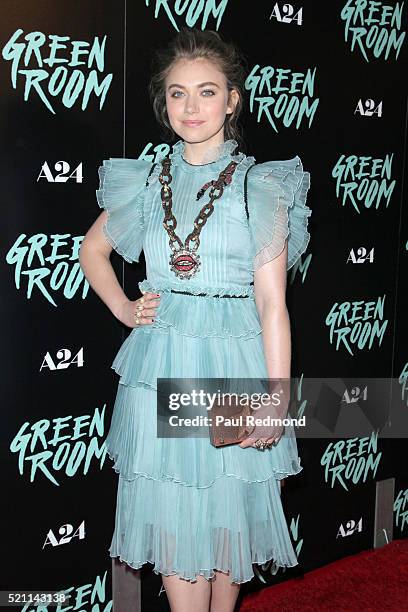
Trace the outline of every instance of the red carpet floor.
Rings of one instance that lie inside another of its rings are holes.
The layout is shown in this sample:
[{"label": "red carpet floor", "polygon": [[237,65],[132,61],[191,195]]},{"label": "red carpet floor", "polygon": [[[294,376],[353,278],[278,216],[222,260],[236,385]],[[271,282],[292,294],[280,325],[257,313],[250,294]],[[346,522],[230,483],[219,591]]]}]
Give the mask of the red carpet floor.
[{"label": "red carpet floor", "polygon": [[345,558],[313,571],[305,573],[304,577],[292,579],[256,593],[248,595],[243,599],[239,612],[330,612],[347,612],[351,611],[378,612],[385,610],[394,610],[400,612],[408,612],[408,539],[394,541],[379,549],[367,551]]}]

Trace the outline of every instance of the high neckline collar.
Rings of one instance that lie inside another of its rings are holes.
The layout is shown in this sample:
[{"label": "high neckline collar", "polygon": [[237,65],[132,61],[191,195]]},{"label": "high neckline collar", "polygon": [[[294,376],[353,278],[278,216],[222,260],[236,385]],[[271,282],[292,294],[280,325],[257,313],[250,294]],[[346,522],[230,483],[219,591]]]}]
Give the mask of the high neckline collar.
[{"label": "high neckline collar", "polygon": [[233,139],[226,140],[222,143],[209,147],[205,152],[202,164],[193,164],[189,162],[184,158],[185,142],[180,138],[172,147],[172,152],[170,155],[172,162],[178,161],[183,167],[194,170],[194,169],[203,168],[231,156],[237,147],[238,145],[237,141]]}]

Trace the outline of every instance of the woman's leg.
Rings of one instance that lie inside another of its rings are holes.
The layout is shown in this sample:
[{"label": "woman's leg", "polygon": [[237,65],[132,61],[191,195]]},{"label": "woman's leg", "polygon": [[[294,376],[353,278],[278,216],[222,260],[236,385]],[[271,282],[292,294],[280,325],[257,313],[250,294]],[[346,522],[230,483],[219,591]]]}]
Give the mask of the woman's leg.
[{"label": "woman's leg", "polygon": [[229,573],[227,574],[219,571],[215,571],[215,578],[212,582],[212,591],[210,612],[233,612],[240,589],[240,584],[230,582]]},{"label": "woman's leg", "polygon": [[209,612],[211,593],[211,582],[206,579],[202,576],[198,576],[196,582],[192,583],[175,575],[169,576],[162,575],[162,580],[171,609],[171,612]]}]

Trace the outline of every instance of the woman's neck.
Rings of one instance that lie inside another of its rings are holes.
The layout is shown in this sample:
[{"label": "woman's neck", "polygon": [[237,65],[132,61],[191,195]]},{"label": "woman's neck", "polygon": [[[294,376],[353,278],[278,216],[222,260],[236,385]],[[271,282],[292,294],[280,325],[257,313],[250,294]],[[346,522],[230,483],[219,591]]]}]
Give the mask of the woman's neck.
[{"label": "woman's neck", "polygon": [[184,140],[184,147],[183,158],[189,163],[193,165],[199,165],[215,161],[219,156],[223,149],[224,141],[224,137],[222,136],[217,138],[217,140],[212,139],[210,140],[198,143],[190,143]]}]

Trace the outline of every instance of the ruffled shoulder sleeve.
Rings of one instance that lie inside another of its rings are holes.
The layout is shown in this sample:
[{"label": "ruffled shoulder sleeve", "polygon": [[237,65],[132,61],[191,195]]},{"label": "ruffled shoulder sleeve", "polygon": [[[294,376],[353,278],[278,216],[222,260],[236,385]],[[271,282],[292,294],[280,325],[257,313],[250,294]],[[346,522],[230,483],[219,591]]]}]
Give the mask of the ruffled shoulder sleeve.
[{"label": "ruffled shoulder sleeve", "polygon": [[247,199],[248,221],[254,249],[254,259],[252,265],[252,270],[256,270],[279,255],[284,248],[286,239],[288,239],[288,252],[287,271],[291,268],[308,246],[310,235],[308,231],[308,218],[313,212],[306,204],[307,195],[310,185],[310,173],[303,170],[301,159],[297,156],[292,159],[280,161],[270,161],[252,166],[248,172],[247,181]]},{"label": "ruffled shoulder sleeve", "polygon": [[128,262],[138,262],[143,245],[144,233],[144,198],[147,178],[152,167],[152,163],[145,160],[121,158],[112,158],[104,160],[98,171],[100,184],[96,194],[97,201],[100,207],[106,210],[108,214],[107,220],[103,227],[104,234],[110,245]]}]

